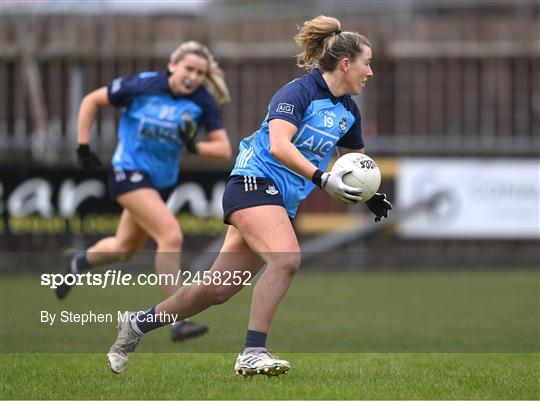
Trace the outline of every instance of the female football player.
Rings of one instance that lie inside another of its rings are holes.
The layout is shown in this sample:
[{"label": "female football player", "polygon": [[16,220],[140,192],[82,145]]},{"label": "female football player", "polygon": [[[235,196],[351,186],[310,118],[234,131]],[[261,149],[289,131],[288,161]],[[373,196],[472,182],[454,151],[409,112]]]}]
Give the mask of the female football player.
[{"label": "female football player", "polygon": [[[289,370],[289,363],[272,355],[266,348],[267,333],[277,308],[300,264],[300,248],[291,222],[299,205],[316,186],[325,191],[334,199],[345,204],[362,202],[362,190],[345,185],[341,179],[348,170],[325,172],[336,145],[363,153],[364,147],[360,125],[360,113],[351,96],[360,93],[373,74],[370,65],[372,54],[370,42],[357,32],[342,31],[340,22],[335,18],[320,16],[305,23],[295,38],[302,51],[298,56],[298,66],[307,68],[308,74],[287,84],[277,91],[270,102],[267,115],[258,130],[240,143],[240,153],[227,183],[223,198],[224,220],[230,225],[220,254],[209,272],[213,278],[240,268],[255,275],[265,263],[266,268],[254,287],[245,347],[236,360],[235,371],[243,375],[259,374],[278,375]],[[217,281],[209,285],[183,287],[172,296],[144,312],[133,313],[132,319],[119,323],[118,337],[108,353],[109,365],[114,372],[122,372],[128,360],[128,353],[134,349],[143,334],[166,323],[170,314],[178,314],[179,318],[189,317],[213,305],[225,302],[242,288],[242,284],[226,285]],[[392,207],[384,194],[377,193],[366,203],[378,222]]]},{"label": "female football player", "polygon": [[[179,268],[179,256],[183,240],[181,229],[175,217],[165,204],[166,199],[177,182],[179,173],[180,151],[184,148],[190,152],[208,158],[228,159],[233,155],[228,137],[221,120],[218,104],[229,101],[229,93],[222,72],[207,47],[194,41],[182,43],[171,55],[167,72],[144,72],[134,76],[115,79],[106,86],[97,89],[85,96],[81,104],[78,121],[78,143],[77,154],[79,163],[83,168],[94,169],[101,165],[97,155],[91,151],[89,143],[89,132],[99,107],[112,106],[123,108],[118,129],[118,143],[112,161],[113,169],[109,177],[109,195],[124,208],[115,235],[101,240],[88,249],[73,255],[68,273],[75,273],[114,262],[128,260],[142,247],[149,236],[157,243],[155,267],[158,274],[176,274]],[[174,341],[200,335],[208,330],[206,326],[184,321],[172,326],[171,337]],[[173,295],[179,285],[170,283],[161,287],[166,298]],[[208,141],[198,141],[196,135],[199,124],[207,130]],[[57,297],[63,299],[71,288],[65,284],[57,288]]]}]

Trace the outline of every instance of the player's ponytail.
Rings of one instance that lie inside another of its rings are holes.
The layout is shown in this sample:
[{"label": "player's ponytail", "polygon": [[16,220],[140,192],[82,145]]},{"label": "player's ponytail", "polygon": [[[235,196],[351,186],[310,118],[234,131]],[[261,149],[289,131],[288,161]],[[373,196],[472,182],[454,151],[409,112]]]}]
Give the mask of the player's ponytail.
[{"label": "player's ponytail", "polygon": [[357,32],[341,31],[341,22],[335,18],[322,15],[305,22],[294,39],[297,45],[304,49],[297,56],[297,65],[308,70],[318,68],[324,71],[332,71],[336,68],[338,61],[346,57],[353,61],[362,54],[364,46],[372,47],[369,40],[365,37]]},{"label": "player's ponytail", "polygon": [[230,96],[228,88],[225,79],[225,75],[223,71],[219,66],[217,62],[212,58],[212,60],[209,60],[209,70],[207,80],[207,87],[216,99],[219,104],[230,102]]},{"label": "player's ponytail", "polygon": [[219,104],[230,102],[230,94],[225,79],[224,73],[207,47],[195,41],[189,41],[182,44],[174,51],[170,54],[170,62],[177,63],[186,55],[192,53],[207,59],[209,66],[206,79],[203,83]]}]

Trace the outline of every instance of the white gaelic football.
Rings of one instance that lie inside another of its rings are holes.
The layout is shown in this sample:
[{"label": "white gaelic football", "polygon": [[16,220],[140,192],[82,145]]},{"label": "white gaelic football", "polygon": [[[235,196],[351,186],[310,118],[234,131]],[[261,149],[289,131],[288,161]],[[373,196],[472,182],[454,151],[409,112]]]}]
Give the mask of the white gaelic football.
[{"label": "white gaelic football", "polygon": [[363,189],[362,197],[364,202],[370,199],[379,188],[381,181],[381,174],[378,166],[375,161],[365,154],[359,153],[349,153],[340,157],[335,163],[332,168],[332,171],[345,169],[353,171],[343,176],[343,182],[348,185],[354,187]]}]

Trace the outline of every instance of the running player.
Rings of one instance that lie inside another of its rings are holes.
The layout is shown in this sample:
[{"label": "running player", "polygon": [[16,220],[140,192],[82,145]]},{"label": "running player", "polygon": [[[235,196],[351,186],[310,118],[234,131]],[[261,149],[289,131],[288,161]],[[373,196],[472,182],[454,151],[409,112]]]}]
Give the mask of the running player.
[{"label": "running player", "polygon": [[[350,96],[360,93],[373,74],[370,64],[372,52],[369,40],[355,32],[343,32],[339,21],[333,17],[320,16],[305,23],[295,38],[296,42],[303,50],[298,56],[298,65],[308,70],[308,74],[285,85],[276,93],[270,102],[267,115],[259,129],[252,135],[242,141],[236,164],[227,183],[223,199],[225,223],[230,224],[221,252],[210,271],[212,277],[241,267],[255,275],[265,263],[266,268],[254,287],[245,346],[236,361],[235,369],[238,374],[247,375],[257,374],[278,375],[290,370],[290,363],[271,354],[266,348],[267,333],[279,303],[286,292],[300,264],[299,244],[291,223],[301,202],[317,187],[327,192],[334,199],[347,205],[362,202],[362,190],[345,185],[341,179],[348,171],[325,172],[336,145],[358,152],[363,152],[364,148],[360,125],[360,112]],[[128,353],[133,351],[143,334],[165,324],[172,313],[181,318],[190,317],[213,305],[225,302],[241,289],[242,285],[213,284],[185,286],[174,295],[144,312],[132,313],[131,319],[119,323],[117,340],[110,349],[108,355],[109,366],[117,374],[124,369],[128,360]],[[384,194],[377,193],[366,204],[375,215],[375,222],[388,215],[391,205]]]},{"label": "running player", "polygon": [[[144,72],[134,76],[118,78],[85,96],[80,107],[78,123],[78,143],[77,154],[79,163],[83,168],[94,169],[102,165],[98,157],[90,148],[89,135],[98,107],[112,106],[123,108],[118,129],[118,144],[112,160],[113,169],[109,177],[109,187],[110,197],[118,202],[124,209],[115,235],[101,240],[86,250],[76,253],[71,260],[68,273],[75,273],[115,262],[128,260],[141,249],[149,235],[156,243],[155,270],[160,274],[176,273],[179,268],[179,256],[183,240],[181,229],[173,213],[167,208],[165,201],[177,182],[179,173],[180,151],[184,148],[190,152],[208,158],[228,159],[232,156],[229,140],[221,120],[218,104],[229,101],[229,93],[222,72],[207,47],[194,41],[182,43],[171,55],[167,72]],[[187,321],[180,321],[171,326],[171,340],[176,341],[200,335],[208,330],[207,326]],[[162,287],[165,298],[173,295],[179,286],[174,283]],[[64,299],[71,287],[65,284],[56,289],[57,298]],[[206,129],[208,140],[199,142],[196,135],[199,124]]]}]

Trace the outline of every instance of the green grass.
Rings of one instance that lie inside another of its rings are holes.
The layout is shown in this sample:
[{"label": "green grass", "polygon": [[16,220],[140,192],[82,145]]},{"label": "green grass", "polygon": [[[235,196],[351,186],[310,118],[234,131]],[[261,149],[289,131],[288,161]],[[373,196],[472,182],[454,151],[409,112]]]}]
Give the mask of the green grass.
[{"label": "green grass", "polygon": [[159,289],[146,287],[78,288],[64,302],[57,301],[51,290],[39,285],[39,277],[35,275],[4,276],[1,283],[1,356],[1,399],[540,399],[540,274],[536,271],[507,271],[379,273],[361,274],[304,274],[297,277],[280,307],[269,335],[269,345],[278,355],[291,361],[292,369],[286,377],[244,379],[235,375],[232,368],[235,357],[243,342],[249,306],[250,289],[246,289],[229,302],[205,311],[196,319],[210,325],[211,332],[202,338],[178,344],[167,341],[167,328],[155,331],[144,338],[124,373],[114,376],[106,366],[105,353],[115,337],[114,323],[85,325],[68,324],[50,326],[39,323],[39,310],[57,312],[61,310],[113,312],[117,310],[145,308],[160,300]]},{"label": "green grass", "polygon": [[106,366],[104,354],[2,354],[2,399],[9,399],[222,399],[475,399],[536,399],[540,398],[538,355],[532,354],[284,354],[292,363],[293,367],[288,375],[277,378],[258,377],[245,379],[233,374],[232,366],[235,356],[230,354],[134,354],[126,371],[120,375],[113,375]]}]

